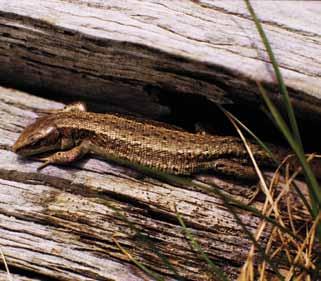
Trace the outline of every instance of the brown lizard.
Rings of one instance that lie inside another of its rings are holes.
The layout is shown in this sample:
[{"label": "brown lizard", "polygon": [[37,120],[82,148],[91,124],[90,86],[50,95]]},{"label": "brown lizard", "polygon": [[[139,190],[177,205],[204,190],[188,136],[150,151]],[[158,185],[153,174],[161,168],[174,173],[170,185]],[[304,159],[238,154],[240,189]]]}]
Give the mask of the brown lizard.
[{"label": "brown lizard", "polygon": [[[256,176],[252,167],[246,150],[242,142],[239,138],[231,136],[225,136],[194,134],[159,122],[140,119],[111,114],[102,114],[87,112],[83,103],[78,103],[66,107],[65,109],[37,119],[34,123],[26,127],[12,147],[13,151],[22,156],[29,156],[40,155],[46,152],[55,152],[51,155],[40,159],[46,162],[39,166],[39,170],[50,164],[63,164],[75,161],[90,153],[107,159],[124,161],[138,165],[152,168],[166,173],[178,175],[188,175],[201,172],[212,171],[221,174],[235,176],[239,178],[252,178]],[[272,166],[273,162],[265,151],[255,144],[249,144],[254,156],[259,164]]]}]

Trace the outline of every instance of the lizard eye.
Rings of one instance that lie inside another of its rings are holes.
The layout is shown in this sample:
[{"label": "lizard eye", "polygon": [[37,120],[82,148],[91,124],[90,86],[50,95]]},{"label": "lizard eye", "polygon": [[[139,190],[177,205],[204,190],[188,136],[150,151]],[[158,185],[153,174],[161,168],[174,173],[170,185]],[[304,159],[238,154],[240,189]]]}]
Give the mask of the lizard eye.
[{"label": "lizard eye", "polygon": [[39,144],[41,140],[37,139],[39,138],[34,137],[30,137],[29,140],[29,142],[31,146],[35,146]]},{"label": "lizard eye", "polygon": [[45,145],[49,145],[54,143],[57,141],[59,134],[55,126],[49,126],[51,127],[47,127],[43,128],[38,132],[31,135],[28,140],[30,145],[33,147],[41,146]]},{"label": "lizard eye", "polygon": [[37,140],[38,139],[34,136],[32,136],[29,138],[29,142],[32,144],[34,144]]}]

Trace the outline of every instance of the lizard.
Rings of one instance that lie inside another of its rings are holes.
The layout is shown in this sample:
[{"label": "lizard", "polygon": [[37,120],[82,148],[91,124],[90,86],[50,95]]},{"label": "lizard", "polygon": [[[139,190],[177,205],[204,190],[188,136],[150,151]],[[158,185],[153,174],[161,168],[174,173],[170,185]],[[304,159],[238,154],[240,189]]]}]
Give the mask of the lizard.
[{"label": "lizard", "polygon": [[[204,172],[213,172],[221,175],[232,176],[239,178],[251,178],[256,177],[246,150],[241,139],[234,136],[226,136],[190,133],[179,128],[161,122],[148,120],[115,114],[89,113],[83,103],[77,103],[67,106],[63,109],[41,117],[24,129],[12,147],[12,151],[23,157],[40,156],[46,153],[53,153],[49,156],[37,158],[45,162],[38,167],[39,170],[51,164],[67,164],[77,160],[88,154],[93,154],[108,160],[113,160],[147,167],[170,174],[186,176]],[[273,162],[269,155],[259,145],[251,143],[250,147],[253,154],[258,163],[267,166],[274,166]]]}]

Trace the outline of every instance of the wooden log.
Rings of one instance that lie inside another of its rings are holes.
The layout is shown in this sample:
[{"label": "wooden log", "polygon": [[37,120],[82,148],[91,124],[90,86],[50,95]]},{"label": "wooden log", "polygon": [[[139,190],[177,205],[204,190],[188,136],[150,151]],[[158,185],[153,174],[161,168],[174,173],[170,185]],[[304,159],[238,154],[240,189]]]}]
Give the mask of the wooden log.
[{"label": "wooden log", "polygon": [[[97,104],[96,109],[134,112],[153,117],[162,115],[165,109],[158,104],[171,105],[170,99],[182,102],[191,96],[221,103],[259,103],[255,81],[261,81],[266,87],[270,96],[276,101],[280,100],[274,76],[263,46],[243,3],[234,1],[140,1],[136,0],[126,1],[0,0],[0,82],[31,90],[41,95],[66,101],[72,99],[88,100]],[[211,278],[207,266],[192,250],[176,217],[175,206],[209,257],[233,279],[237,276],[251,245],[246,235],[219,198],[202,190],[165,184],[130,169],[95,159],[87,159],[67,167],[48,167],[40,173],[35,170],[39,162],[17,158],[9,149],[22,128],[31,122],[44,110],[62,107],[62,104],[0,87],[0,245],[16,280],[45,280],[49,278],[68,280],[152,280],[134,266],[115,244],[115,239],[139,261],[170,280],[177,279],[156,254],[167,256],[180,276],[188,280],[207,280]],[[296,108],[305,119],[321,119],[320,40],[320,27],[316,19],[319,7],[317,2],[286,1],[253,1],[254,6],[263,22]],[[240,201],[247,203],[253,191],[250,187],[212,177],[211,181]],[[250,231],[254,232],[261,220],[251,214],[239,211],[242,220]],[[154,242],[156,252],[140,239],[128,222],[132,223]],[[269,234],[267,229],[262,238],[262,247]],[[262,202],[256,201],[253,205],[262,208]],[[6,276],[5,272],[0,272],[0,279]],[[127,222],[114,209],[127,218]],[[299,11],[301,16],[293,17]]]},{"label": "wooden log", "polygon": [[[157,101],[165,97],[170,100],[175,92],[180,94],[181,99],[189,95],[194,95],[222,103],[256,103],[260,101],[255,81],[261,81],[266,87],[270,95],[276,102],[280,100],[272,68],[254,25],[242,1],[209,1],[205,0],[193,1],[145,1],[134,0],[126,1],[77,1],[55,0],[48,1],[36,0],[0,0],[0,80],[15,86],[31,87],[44,95],[49,91],[63,97],[68,96],[86,98],[97,101],[107,101],[103,109],[120,106],[129,111],[135,111],[152,116],[162,113]],[[296,108],[308,119],[321,118],[321,86],[320,71],[321,67],[320,26],[317,20],[320,10],[319,2],[294,1],[269,1],[252,1],[254,7],[262,21]]]},{"label": "wooden log", "polygon": [[[39,112],[49,109],[61,108],[62,104],[49,101],[13,90],[0,88],[0,242],[0,246],[13,273],[23,275],[29,272],[27,276],[32,280],[52,278],[67,280],[152,280],[136,268],[120,250],[115,243],[115,239],[139,261],[160,274],[176,280],[173,274],[155,253],[166,256],[184,280],[206,280],[210,278],[207,266],[191,248],[177,219],[175,207],[182,216],[186,224],[210,258],[234,279],[245,259],[251,243],[245,233],[221,200],[210,193],[185,186],[173,186],[145,176],[131,169],[95,159],[87,159],[65,167],[50,166],[39,172],[35,171],[40,162],[20,158],[10,151],[10,147],[24,127],[35,120]],[[215,184],[240,201],[247,202],[253,192],[250,187],[211,177]],[[248,229],[253,233],[261,220],[246,211],[238,211],[240,217]],[[129,223],[134,224],[137,229],[151,240],[156,250],[147,243],[138,239],[140,237]],[[269,234],[268,227],[263,236],[262,245]],[[258,201],[253,205],[261,209],[262,203]],[[33,279],[30,272],[37,273]]]}]

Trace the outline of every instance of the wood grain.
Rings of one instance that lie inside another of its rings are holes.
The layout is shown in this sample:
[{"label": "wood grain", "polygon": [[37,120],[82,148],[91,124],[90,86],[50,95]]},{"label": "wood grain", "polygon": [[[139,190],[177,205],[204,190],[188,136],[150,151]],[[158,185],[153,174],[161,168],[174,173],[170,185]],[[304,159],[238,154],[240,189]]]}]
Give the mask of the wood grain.
[{"label": "wood grain", "polygon": [[[43,96],[50,90],[58,95],[87,98],[106,102],[105,109],[109,106],[124,107],[128,110],[152,115],[161,114],[157,100],[159,94],[171,97],[172,93],[178,93],[183,97],[187,95],[198,95],[220,103],[238,102],[237,103],[260,102],[255,81],[263,81],[269,93],[276,101],[280,99],[272,69],[254,25],[242,1],[185,1],[178,0],[144,1],[140,0],[122,1],[78,1],[56,0],[45,1],[37,0],[0,0],[0,79],[7,83],[37,89]],[[296,108],[308,118],[320,118],[321,76],[321,29],[317,19],[321,9],[319,2],[290,1],[264,1],[252,1],[267,33]]]},{"label": "wood grain", "polygon": [[[42,276],[66,280],[147,280],[138,269],[131,264],[126,256],[120,252],[113,240],[113,235],[136,258],[152,269],[168,277],[173,275],[146,243],[139,241],[138,236],[128,223],[132,223],[145,235],[149,236],[160,253],[168,257],[180,275],[189,280],[204,280],[209,277],[206,267],[191,248],[176,217],[175,206],[192,232],[209,255],[216,263],[222,266],[229,275],[234,277],[245,258],[250,242],[220,199],[203,191],[184,187],[172,186],[144,176],[130,169],[96,159],[87,159],[67,167],[49,166],[41,172],[35,171],[40,162],[20,158],[10,151],[10,147],[24,126],[33,121],[41,111],[62,107],[62,105],[9,89],[0,88],[0,223],[0,245],[13,272],[17,274],[21,271],[34,272]],[[238,199],[246,202],[253,191],[250,187],[233,184],[219,179],[211,178],[215,183]],[[240,216],[250,231],[254,232],[260,219],[241,211]],[[116,212],[115,207],[126,218],[127,222]],[[260,207],[261,203],[257,201],[256,206]]]},{"label": "wood grain", "polygon": [[[256,105],[260,103],[255,81],[262,82],[273,99],[280,104],[280,98],[271,66],[251,19],[242,1],[134,0],[127,1],[13,0],[0,0],[0,83],[30,90],[39,95],[64,100],[89,100],[103,111],[112,110],[137,113],[153,117],[167,113],[166,102],[176,96],[181,103],[191,96],[224,104],[231,103]],[[139,261],[169,280],[179,279],[165,265],[150,246],[142,241],[128,223],[133,223],[142,233],[150,238],[159,253],[167,257],[184,280],[212,280],[206,265],[191,248],[176,217],[175,207],[210,258],[234,280],[246,258],[251,243],[221,200],[212,194],[201,190],[179,186],[173,186],[145,176],[136,171],[97,159],[86,159],[67,167],[48,167],[40,172],[35,171],[40,162],[19,158],[9,149],[22,129],[46,110],[61,108],[63,104],[7,88],[0,88],[0,245],[15,280],[113,280],[118,281],[153,280],[134,266],[115,244],[113,237]],[[318,20],[321,6],[317,1],[251,1],[263,24],[271,43],[298,114],[306,119],[321,119],[321,28]],[[204,180],[209,180],[226,193],[243,202],[248,202],[255,188],[210,176]],[[246,211],[238,211],[242,220],[253,234],[261,220]],[[263,246],[270,233],[267,227],[260,242]],[[261,209],[262,203],[258,197],[253,205]],[[0,280],[7,280],[7,275],[1,268]],[[116,212],[115,207],[127,220]]]},{"label": "wood grain", "polygon": [[[246,258],[251,242],[222,200],[209,191],[185,186],[173,186],[148,177],[134,170],[94,158],[88,158],[67,166],[49,166],[37,173],[38,161],[20,158],[9,150],[23,128],[49,109],[60,109],[63,105],[14,90],[0,87],[0,246],[13,273],[22,278],[28,272],[28,276],[44,280],[50,277],[60,280],[151,280],[134,266],[115,244],[114,238],[138,260],[151,269],[173,280],[178,278],[167,267],[156,253],[166,256],[184,280],[212,280],[206,265],[198,256],[191,247],[177,219],[175,208],[180,213],[186,224],[210,258],[234,280]],[[248,203],[256,188],[256,184],[237,183],[211,176],[202,175],[195,178],[202,181],[209,181],[223,192],[244,203]],[[261,220],[248,212],[237,210],[240,218],[250,232],[254,233]],[[263,247],[269,233],[270,227],[267,227],[260,242]],[[258,198],[251,205],[262,209],[262,201]],[[141,234],[147,236],[154,246],[139,239]]]}]

